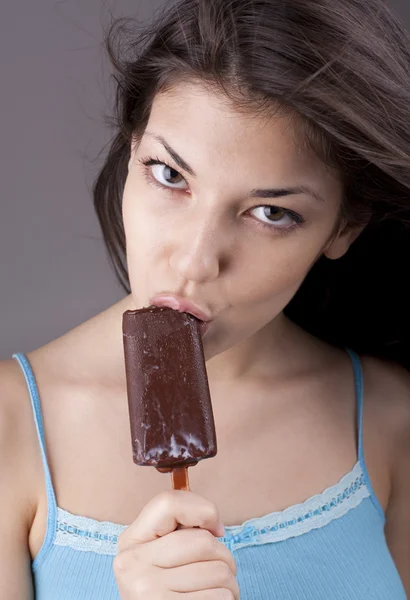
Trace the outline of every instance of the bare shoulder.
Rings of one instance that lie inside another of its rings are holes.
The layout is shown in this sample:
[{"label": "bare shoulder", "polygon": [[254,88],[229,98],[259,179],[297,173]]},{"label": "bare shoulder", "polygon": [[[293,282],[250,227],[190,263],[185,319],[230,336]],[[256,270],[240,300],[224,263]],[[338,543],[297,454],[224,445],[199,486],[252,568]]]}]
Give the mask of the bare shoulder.
[{"label": "bare shoulder", "polygon": [[391,448],[392,466],[394,472],[394,466],[400,455],[407,452],[407,445],[410,438],[410,373],[405,369],[397,364],[365,356],[362,360],[364,380],[364,388],[365,398],[369,400],[369,411],[384,432]]},{"label": "bare shoulder", "polygon": [[18,415],[21,411],[23,397],[21,383],[18,374],[18,366],[15,360],[4,360],[0,362],[0,447],[2,451],[0,453],[0,462],[3,458],[4,463],[9,458],[9,454],[18,446],[19,431],[21,430],[24,415]]},{"label": "bare shoulder", "polygon": [[2,594],[10,600],[33,597],[32,581],[30,571],[29,535],[31,526],[36,514],[40,490],[38,474],[41,467],[41,460],[36,442],[36,434],[33,420],[30,416],[31,407],[24,381],[19,366],[15,360],[0,361],[0,530],[2,534],[2,542],[0,546],[0,575]]},{"label": "bare shoulder", "polygon": [[23,518],[30,519],[30,515],[34,515],[36,507],[36,495],[39,488],[35,475],[41,462],[40,452],[37,441],[35,427],[29,397],[22,373],[18,364],[14,359],[0,361],[0,473],[2,493],[0,503],[0,508],[8,495],[6,489],[13,497],[14,506],[20,506],[24,513]]}]

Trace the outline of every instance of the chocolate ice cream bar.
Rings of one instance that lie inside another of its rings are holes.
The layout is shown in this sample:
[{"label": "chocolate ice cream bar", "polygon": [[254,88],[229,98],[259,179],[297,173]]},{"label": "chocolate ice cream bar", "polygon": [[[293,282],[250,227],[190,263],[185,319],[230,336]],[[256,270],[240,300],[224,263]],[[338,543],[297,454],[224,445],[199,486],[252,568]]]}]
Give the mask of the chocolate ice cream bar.
[{"label": "chocolate ice cream bar", "polygon": [[123,336],[130,421],[134,462],[138,465],[153,466],[163,472],[195,465],[200,460],[215,456],[217,451],[215,428],[200,331],[200,322],[190,314],[177,312],[169,308],[150,307],[123,313]]}]

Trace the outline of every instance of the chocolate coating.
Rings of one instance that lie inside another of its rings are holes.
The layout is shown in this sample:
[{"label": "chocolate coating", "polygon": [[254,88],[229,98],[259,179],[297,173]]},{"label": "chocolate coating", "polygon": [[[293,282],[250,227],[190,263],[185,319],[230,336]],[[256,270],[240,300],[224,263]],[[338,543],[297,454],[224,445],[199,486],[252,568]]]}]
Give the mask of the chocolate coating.
[{"label": "chocolate coating", "polygon": [[168,469],[196,464],[200,460],[215,456],[217,451],[215,428],[202,344],[199,322],[195,317],[166,308],[150,307],[133,311],[126,311],[123,316],[123,337],[130,422],[134,463],[140,465]]}]

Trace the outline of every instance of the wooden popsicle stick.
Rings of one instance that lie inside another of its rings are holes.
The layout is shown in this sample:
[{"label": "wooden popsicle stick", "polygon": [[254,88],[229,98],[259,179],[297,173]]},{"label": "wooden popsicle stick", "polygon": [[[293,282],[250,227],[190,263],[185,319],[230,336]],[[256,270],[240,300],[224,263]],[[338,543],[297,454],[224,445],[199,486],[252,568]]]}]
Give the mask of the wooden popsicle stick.
[{"label": "wooden popsicle stick", "polygon": [[173,468],[171,473],[172,479],[172,485],[174,490],[190,491],[188,473],[188,468],[186,467]]}]

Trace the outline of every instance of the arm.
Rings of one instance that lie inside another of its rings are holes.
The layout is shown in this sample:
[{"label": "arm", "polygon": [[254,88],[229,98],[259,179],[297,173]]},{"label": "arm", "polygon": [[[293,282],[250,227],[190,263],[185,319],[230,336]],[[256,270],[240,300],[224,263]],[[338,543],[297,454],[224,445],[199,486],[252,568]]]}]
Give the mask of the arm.
[{"label": "arm", "polygon": [[379,468],[378,492],[386,515],[385,533],[388,546],[407,594],[410,599],[410,373],[396,364],[366,356],[363,361],[364,368],[365,398],[365,429],[367,425],[367,448],[371,455],[373,451],[372,463],[375,479]]},{"label": "arm", "polygon": [[391,489],[390,499],[386,512],[386,525],[385,530],[387,542],[394,561],[402,580],[406,593],[410,598],[410,375],[406,372],[401,372],[394,390],[394,399],[389,406],[391,413],[392,434]]},{"label": "arm", "polygon": [[408,392],[408,408],[403,415],[404,420],[397,433],[396,447],[397,451],[395,464],[393,466],[392,491],[386,515],[386,536],[389,548],[402,580],[406,593],[410,598],[410,387]]},{"label": "arm", "polygon": [[33,459],[29,460],[29,455],[33,450],[33,433],[29,418],[29,404],[16,373],[14,361],[5,361],[0,363],[0,530],[1,534],[0,551],[0,600],[31,600],[34,596],[30,568],[30,557],[28,547],[28,537],[30,526],[35,514],[35,503],[34,492],[36,488],[33,479]]}]

